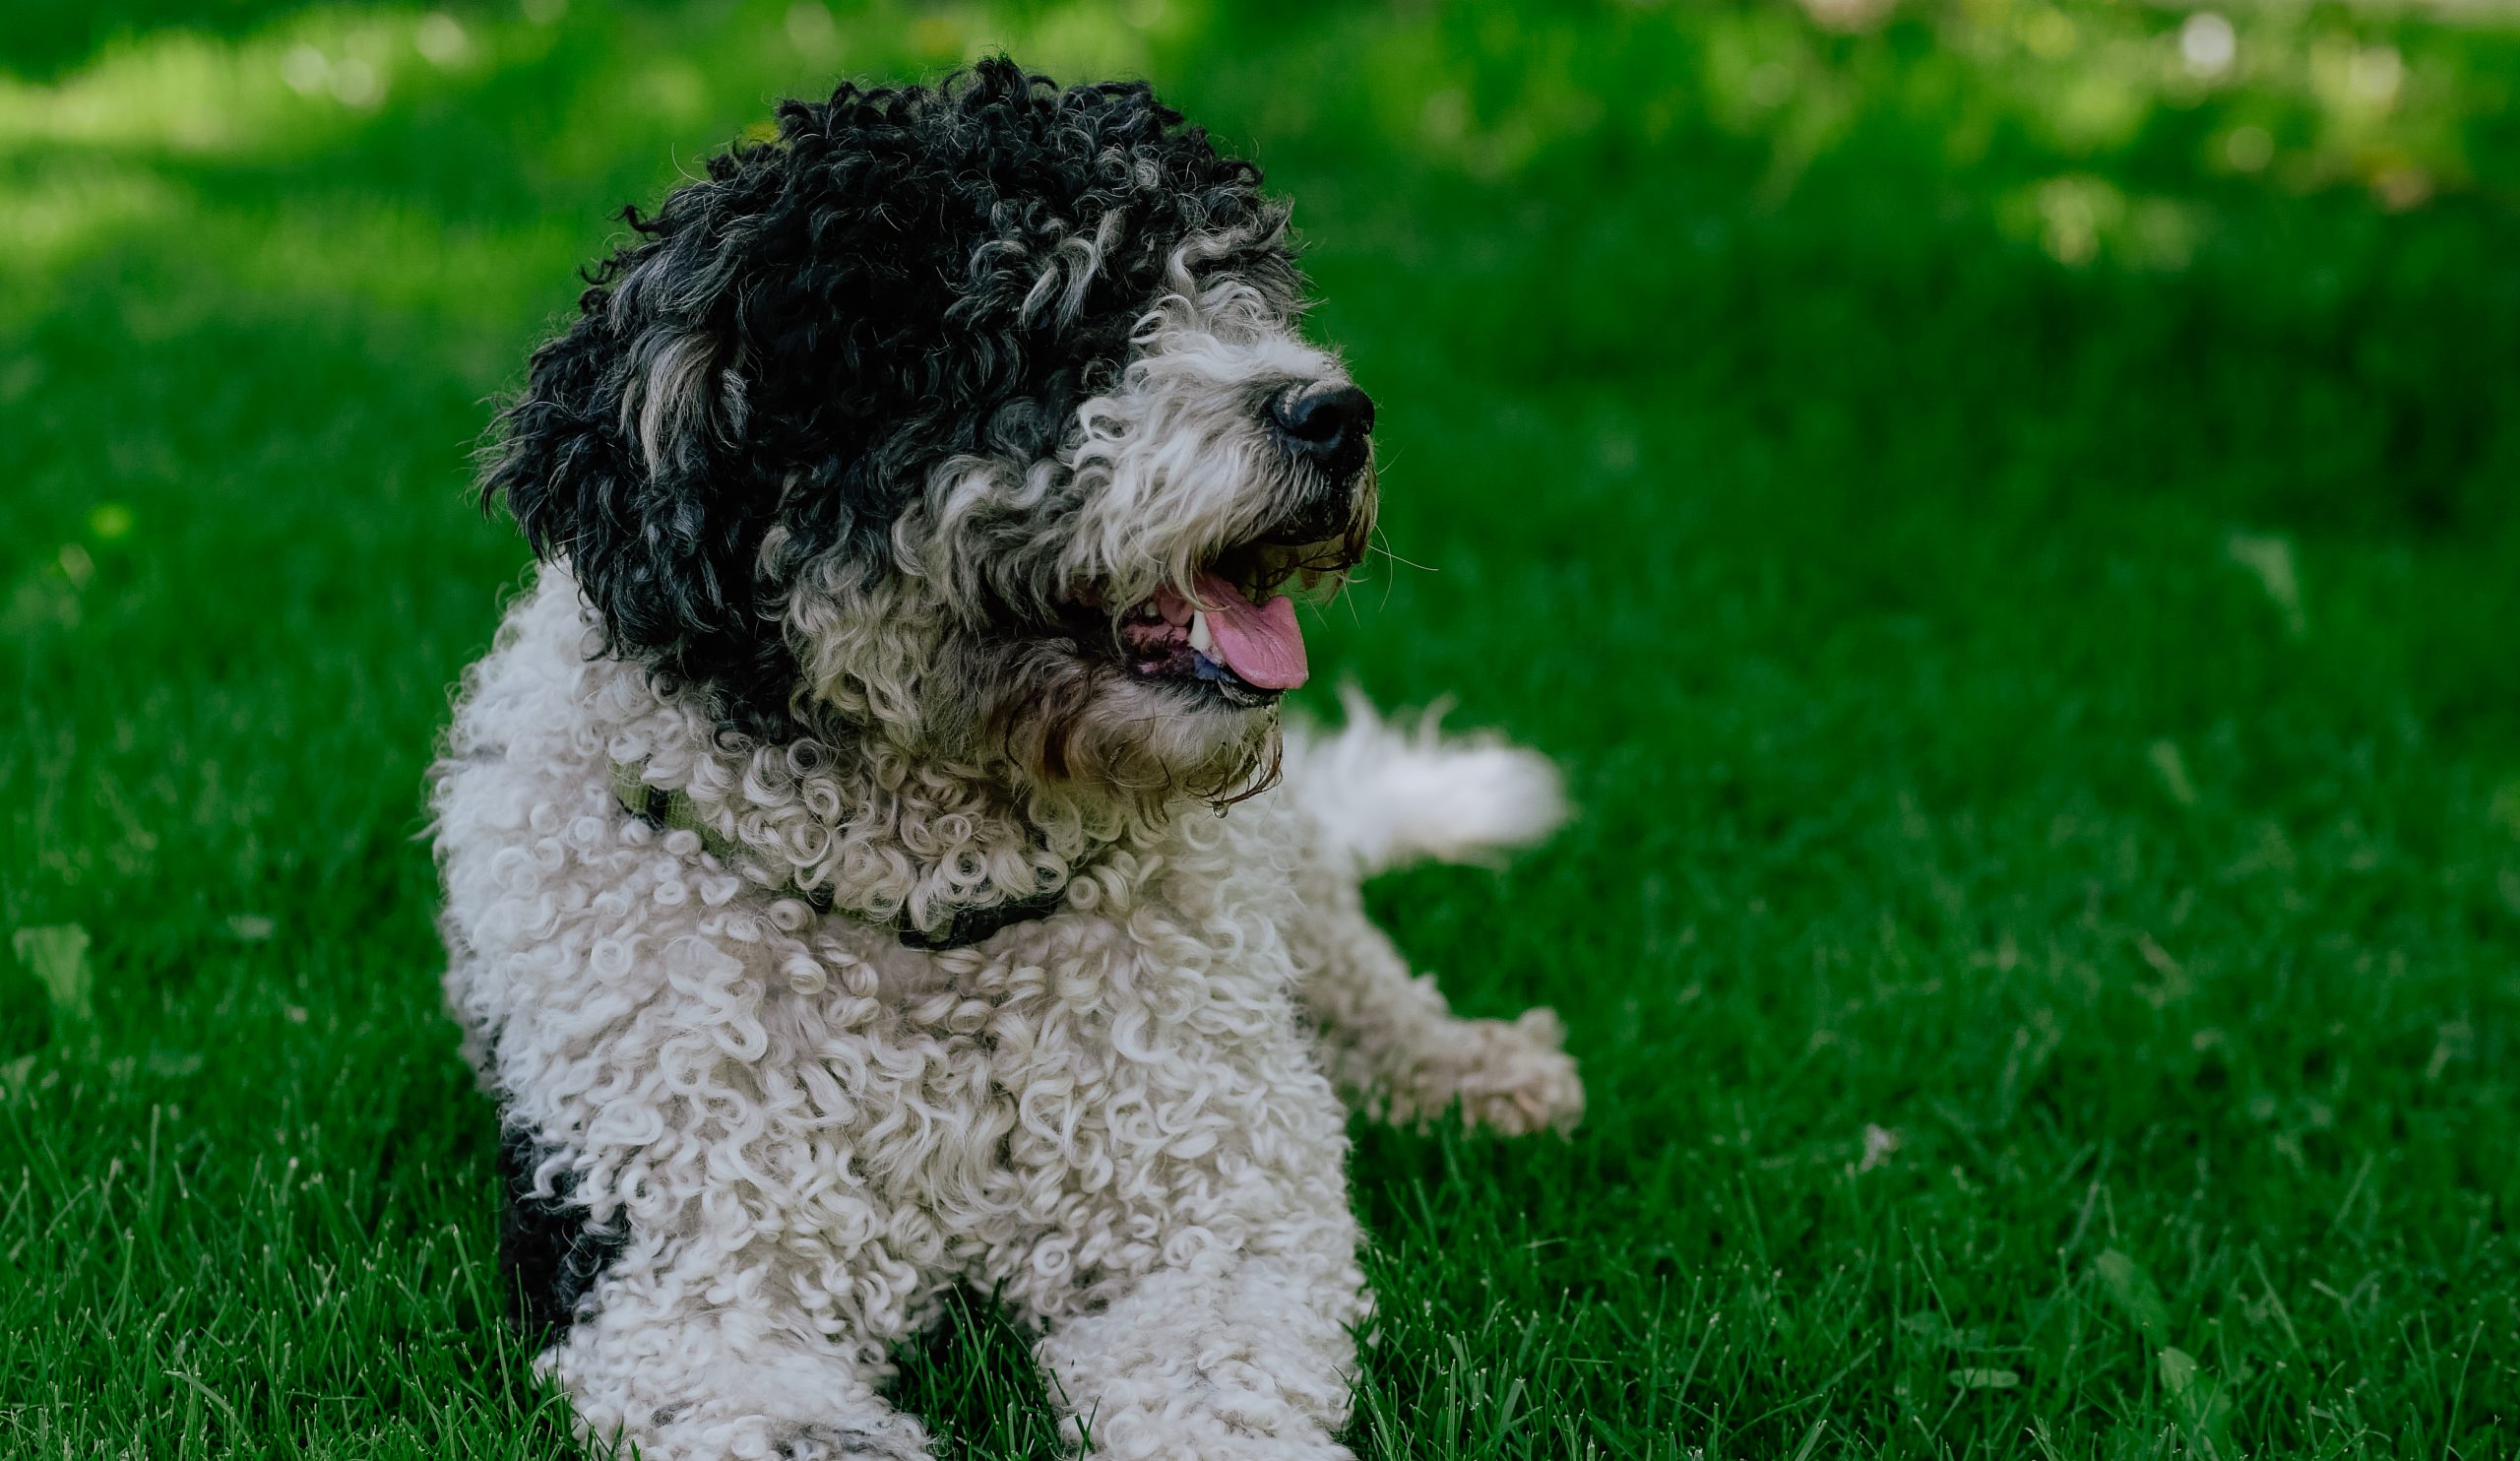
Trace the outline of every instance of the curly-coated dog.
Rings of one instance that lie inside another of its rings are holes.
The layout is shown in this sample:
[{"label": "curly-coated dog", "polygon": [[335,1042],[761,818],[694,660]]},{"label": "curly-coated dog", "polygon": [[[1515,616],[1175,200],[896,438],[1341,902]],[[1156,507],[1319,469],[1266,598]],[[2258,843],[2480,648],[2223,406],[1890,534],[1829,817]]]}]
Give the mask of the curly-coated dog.
[{"label": "curly-coated dog", "polygon": [[996,59],[933,88],[858,90],[779,107],[776,138],[717,157],[598,268],[567,332],[538,350],[485,473],[543,565],[467,683],[433,789],[452,1005],[502,1117],[510,1211],[501,1254],[525,1323],[589,1437],[633,1441],[645,1457],[927,1457],[926,1430],[881,1396],[893,1348],[937,1315],[955,1285],[999,1298],[1028,1326],[1072,1439],[1122,1457],[1338,1457],[1365,1295],[1345,1183],[1345,1097],[1395,1120],[1461,1114],[1507,1132],[1573,1122],[1582,1091],[1546,1010],[1507,1023],[1458,1020],[1362,914],[1358,878],[1409,857],[1454,857],[1538,838],[1559,815],[1554,774],[1531,753],[1383,725],[1358,701],[1338,735],[1280,734],[1279,699],[1308,668],[1292,592],[1329,593],[1357,561],[1375,516],[1370,404],[1334,356],[1296,335],[1302,300],[1282,204],[1139,83],[1059,88]]}]

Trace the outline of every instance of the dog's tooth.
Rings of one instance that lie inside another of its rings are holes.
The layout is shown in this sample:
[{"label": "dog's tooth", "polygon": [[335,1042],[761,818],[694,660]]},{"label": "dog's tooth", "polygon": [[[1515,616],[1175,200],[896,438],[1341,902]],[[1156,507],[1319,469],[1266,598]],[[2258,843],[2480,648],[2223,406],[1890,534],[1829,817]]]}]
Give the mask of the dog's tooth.
[{"label": "dog's tooth", "polygon": [[1188,637],[1188,643],[1193,650],[1213,658],[1213,640],[1205,612],[1194,612],[1191,619]]}]

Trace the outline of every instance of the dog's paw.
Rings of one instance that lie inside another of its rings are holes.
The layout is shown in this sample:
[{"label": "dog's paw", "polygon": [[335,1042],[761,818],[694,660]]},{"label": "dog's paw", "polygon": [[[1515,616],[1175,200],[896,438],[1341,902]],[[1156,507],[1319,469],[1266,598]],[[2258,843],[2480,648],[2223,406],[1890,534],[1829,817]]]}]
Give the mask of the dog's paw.
[{"label": "dog's paw", "polygon": [[1565,1028],[1551,1009],[1535,1006],[1513,1022],[1480,1022],[1482,1047],[1479,1060],[1463,1075],[1459,1106],[1467,1122],[1506,1135],[1523,1135],[1544,1130],[1569,1131],[1581,1121],[1586,1098],[1575,1060],[1563,1050]]},{"label": "dog's paw", "polygon": [[1389,1095],[1386,1114],[1402,1124],[1422,1124],[1455,1110],[1469,1127],[1514,1137],[1548,1130],[1567,1132],[1579,1123],[1585,1110],[1585,1094],[1575,1060],[1563,1050],[1564,1027],[1552,1010],[1537,1006],[1513,1021],[1463,1021],[1454,1027],[1455,1047],[1439,1059],[1424,1063]]},{"label": "dog's paw", "polygon": [[1065,1428],[1069,1455],[1099,1461],[1175,1461],[1190,1457],[1200,1461],[1356,1461],[1355,1454],[1310,1425],[1285,1425],[1281,1416],[1256,1423],[1226,1413],[1205,1412],[1197,1402],[1202,1397],[1186,1396],[1161,1413],[1106,1417],[1090,1427],[1091,1442],[1072,1418]]}]

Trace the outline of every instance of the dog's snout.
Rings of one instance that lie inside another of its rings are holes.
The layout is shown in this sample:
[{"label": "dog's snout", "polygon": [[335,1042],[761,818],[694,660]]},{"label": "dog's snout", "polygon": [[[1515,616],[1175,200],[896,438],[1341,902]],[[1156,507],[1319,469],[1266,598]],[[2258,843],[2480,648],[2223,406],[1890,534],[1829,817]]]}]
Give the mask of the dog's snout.
[{"label": "dog's snout", "polygon": [[1271,398],[1268,408],[1270,419],[1292,449],[1335,476],[1352,476],[1363,463],[1374,414],[1372,400],[1357,387],[1343,382],[1292,386]]}]

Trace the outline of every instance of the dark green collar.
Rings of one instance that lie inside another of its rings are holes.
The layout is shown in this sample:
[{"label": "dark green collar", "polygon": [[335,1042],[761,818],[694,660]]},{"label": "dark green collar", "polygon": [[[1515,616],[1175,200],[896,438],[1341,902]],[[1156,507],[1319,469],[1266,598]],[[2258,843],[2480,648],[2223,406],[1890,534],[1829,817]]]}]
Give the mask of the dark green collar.
[{"label": "dark green collar", "polygon": [[[959,909],[942,928],[931,930],[914,927],[900,918],[880,921],[852,910],[838,910],[849,918],[894,933],[902,945],[926,952],[972,947],[1013,924],[1044,918],[1065,905],[1065,886],[1026,898],[982,907]],[[687,830],[698,836],[705,851],[730,864],[746,852],[708,826],[687,794],[646,784],[637,765],[615,764],[611,788],[623,809],[659,831]],[[776,891],[807,902],[822,914],[836,911],[830,888],[800,886],[792,878]]]}]

